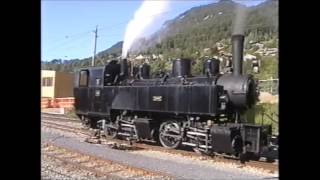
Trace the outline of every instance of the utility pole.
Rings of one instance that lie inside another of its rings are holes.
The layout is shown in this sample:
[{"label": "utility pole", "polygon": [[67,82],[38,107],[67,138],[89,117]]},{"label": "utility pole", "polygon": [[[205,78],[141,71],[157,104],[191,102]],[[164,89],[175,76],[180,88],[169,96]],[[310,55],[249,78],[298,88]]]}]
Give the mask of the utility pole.
[{"label": "utility pole", "polygon": [[95,33],[94,40],[94,53],[92,59],[92,64],[90,65],[94,66],[95,64],[95,62],[96,48],[97,39],[98,35],[97,37],[98,30],[98,26],[97,24],[96,29],[94,32]]}]

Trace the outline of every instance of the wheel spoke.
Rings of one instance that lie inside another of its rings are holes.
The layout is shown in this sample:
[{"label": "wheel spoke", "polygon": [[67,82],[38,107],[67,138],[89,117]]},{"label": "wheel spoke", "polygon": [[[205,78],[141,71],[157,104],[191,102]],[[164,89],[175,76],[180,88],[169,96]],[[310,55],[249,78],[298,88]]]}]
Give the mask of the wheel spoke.
[{"label": "wheel spoke", "polygon": [[160,134],[159,138],[160,142],[164,147],[171,148],[176,148],[180,145],[182,137],[181,138],[180,131],[180,127],[178,123],[174,121],[169,121],[162,123],[159,130]]}]

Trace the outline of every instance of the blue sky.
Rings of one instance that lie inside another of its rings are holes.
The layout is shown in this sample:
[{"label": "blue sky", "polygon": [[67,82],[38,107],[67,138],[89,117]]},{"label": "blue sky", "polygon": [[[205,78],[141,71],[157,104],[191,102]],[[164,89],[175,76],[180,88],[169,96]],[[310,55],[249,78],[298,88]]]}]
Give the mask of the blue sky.
[{"label": "blue sky", "polygon": [[[123,40],[124,35],[127,23],[131,20],[135,12],[142,3],[142,0],[97,0],[93,1],[85,0],[41,0],[41,58],[45,61],[50,61],[53,59],[67,59],[84,58],[92,56],[94,44],[94,30],[97,24],[98,27],[97,53],[108,48],[117,42]],[[180,14],[193,7],[217,2],[217,0],[172,0],[171,5],[167,12],[163,14],[163,19],[154,25],[153,30],[157,30],[167,20],[172,19]],[[240,0],[239,2],[248,5],[255,5],[264,0]]]}]

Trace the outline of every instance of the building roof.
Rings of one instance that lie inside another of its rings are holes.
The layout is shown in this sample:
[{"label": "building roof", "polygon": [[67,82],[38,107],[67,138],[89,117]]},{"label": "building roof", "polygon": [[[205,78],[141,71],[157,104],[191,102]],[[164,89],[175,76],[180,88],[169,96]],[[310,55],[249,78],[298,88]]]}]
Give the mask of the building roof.
[{"label": "building roof", "polygon": [[145,59],[145,57],[140,54],[140,55],[134,58],[135,59],[142,60],[140,59]]}]

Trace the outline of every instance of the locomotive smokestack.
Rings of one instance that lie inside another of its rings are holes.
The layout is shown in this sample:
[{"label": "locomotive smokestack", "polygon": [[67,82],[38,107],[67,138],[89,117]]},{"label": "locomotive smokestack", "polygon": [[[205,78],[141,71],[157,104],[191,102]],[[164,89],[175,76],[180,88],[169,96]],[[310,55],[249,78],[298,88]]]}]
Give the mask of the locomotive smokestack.
[{"label": "locomotive smokestack", "polygon": [[244,35],[240,34],[235,34],[237,35],[232,35],[232,50],[233,68],[233,74],[237,76],[241,75],[242,73],[243,55],[244,37]]}]

